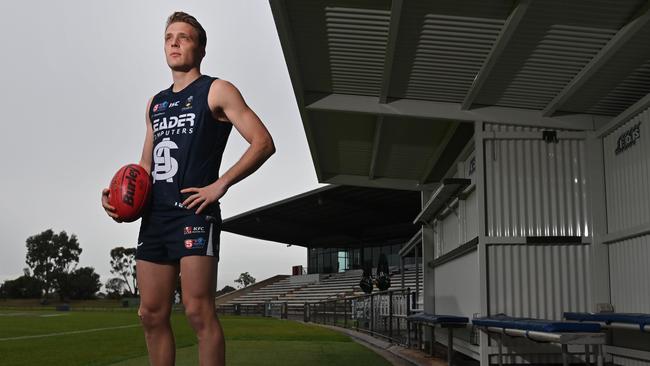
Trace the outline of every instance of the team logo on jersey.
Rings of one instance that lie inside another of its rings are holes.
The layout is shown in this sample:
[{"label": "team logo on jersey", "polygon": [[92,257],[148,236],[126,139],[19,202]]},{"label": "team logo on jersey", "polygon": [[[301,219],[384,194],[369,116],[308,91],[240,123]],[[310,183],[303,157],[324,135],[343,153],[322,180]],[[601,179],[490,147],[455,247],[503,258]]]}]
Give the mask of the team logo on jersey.
[{"label": "team logo on jersey", "polygon": [[183,108],[181,109],[184,110],[191,109],[192,107],[193,100],[193,96],[189,96],[186,101]]},{"label": "team logo on jersey", "polygon": [[166,100],[165,102],[154,105],[153,110],[154,113],[158,112],[162,112],[165,111],[168,107],[169,104]]},{"label": "team logo on jersey", "polygon": [[153,174],[154,182],[161,180],[164,180],[168,182],[173,182],[173,178],[178,169],[178,161],[171,156],[171,149],[178,149],[177,144],[168,138],[163,138],[161,142],[156,145],[153,152],[153,157],[155,165]]},{"label": "team logo on jersey", "polygon": [[186,239],[184,242],[185,248],[190,249],[195,249],[202,248],[205,244],[206,240],[203,238],[200,238],[196,239]]}]

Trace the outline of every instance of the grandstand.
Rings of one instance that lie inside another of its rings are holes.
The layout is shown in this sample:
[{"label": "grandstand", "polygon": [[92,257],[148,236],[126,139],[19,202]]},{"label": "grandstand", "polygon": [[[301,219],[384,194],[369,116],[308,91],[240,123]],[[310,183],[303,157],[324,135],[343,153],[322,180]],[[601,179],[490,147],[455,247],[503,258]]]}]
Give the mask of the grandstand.
[{"label": "grandstand", "polygon": [[[355,269],[339,273],[312,275],[287,276],[276,281],[236,297],[232,297],[225,301],[217,300],[217,305],[220,313],[233,313],[236,305],[242,306],[244,314],[259,315],[263,312],[263,307],[266,302],[278,305],[286,303],[288,307],[288,315],[292,318],[302,318],[305,304],[314,303],[335,298],[349,297],[363,295],[363,292],[359,286],[363,270]],[[415,265],[405,265],[404,270],[404,287],[414,290],[418,287]],[[399,267],[391,267],[391,286],[388,290],[402,289],[402,274]],[[422,278],[422,271],[420,271],[420,282]],[[300,277],[307,277],[307,279],[300,279]]]}]

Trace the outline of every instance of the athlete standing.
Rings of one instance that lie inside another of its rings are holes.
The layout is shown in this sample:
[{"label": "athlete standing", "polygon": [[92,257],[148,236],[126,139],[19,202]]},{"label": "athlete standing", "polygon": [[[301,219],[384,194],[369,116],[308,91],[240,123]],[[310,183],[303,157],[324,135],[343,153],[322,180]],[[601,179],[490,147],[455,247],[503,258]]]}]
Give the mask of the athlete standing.
[{"label": "athlete standing", "polygon": [[[205,31],[195,18],[183,12],[176,12],[168,18],[165,33],[165,56],[172,73],[173,85],[154,96],[147,105],[146,122],[147,131],[139,164],[151,174],[153,186],[151,204],[142,218],[136,255],[137,280],[141,298],[138,314],[143,326],[151,365],[160,366],[173,365],[175,361],[175,344],[170,323],[171,306],[177,278],[180,272],[185,313],[198,338],[200,366],[225,365],[225,344],[223,332],[215,311],[214,305],[221,219],[219,201],[231,186],[249,175],[261,166],[275,151],[272,138],[259,118],[246,104],[237,88],[229,82],[200,74],[200,63],[204,56],[207,39]],[[250,145],[238,161],[219,178],[219,169],[224,148],[233,125]],[[120,219],[108,203],[108,188],[102,191],[102,204],[108,215],[119,223]]]}]

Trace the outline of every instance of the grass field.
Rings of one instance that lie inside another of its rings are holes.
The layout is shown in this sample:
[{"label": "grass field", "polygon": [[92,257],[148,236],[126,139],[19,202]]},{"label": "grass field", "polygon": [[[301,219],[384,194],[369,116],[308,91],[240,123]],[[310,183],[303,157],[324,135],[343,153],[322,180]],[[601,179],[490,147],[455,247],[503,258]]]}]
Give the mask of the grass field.
[{"label": "grass field", "polygon": [[[0,308],[0,365],[106,365],[125,366],[148,365],[144,336],[135,310],[109,311],[77,311],[61,312],[50,310],[22,310],[15,308]],[[389,365],[389,363],[372,351],[356,343],[346,336],[321,327],[271,318],[227,316],[220,316],[226,339],[227,365],[280,365],[284,366],[299,365]],[[183,313],[174,312],[172,318],[177,350],[176,365],[198,365],[196,338]]]}]

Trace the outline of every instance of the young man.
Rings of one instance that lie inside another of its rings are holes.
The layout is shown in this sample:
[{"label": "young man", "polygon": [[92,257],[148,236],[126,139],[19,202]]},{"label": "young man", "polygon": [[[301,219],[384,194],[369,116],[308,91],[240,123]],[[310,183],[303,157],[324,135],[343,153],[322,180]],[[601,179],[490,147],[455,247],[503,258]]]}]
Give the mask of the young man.
[{"label": "young man", "polygon": [[[141,299],[138,314],[144,329],[150,363],[157,366],[173,365],[175,361],[175,345],[169,319],[176,282],[180,272],[185,313],[198,338],[200,365],[225,365],[225,345],[223,332],[215,312],[214,304],[221,218],[218,200],[227,192],[228,188],[258,169],[275,151],[272,138],[256,114],[247,106],[238,90],[228,82],[200,74],[200,63],[204,56],[207,39],[205,31],[195,18],[185,13],[177,12],[168,17],[165,33],[165,56],[172,73],[173,85],[157,94],[148,103],[146,117],[147,131],[140,163],[151,175],[153,184],[151,205],[141,221],[136,257],[137,278]],[[236,163],[219,178],[219,169],[224,148],[233,125],[251,145]],[[120,219],[108,203],[108,188],[102,191],[102,204],[108,215],[119,223]]]}]

